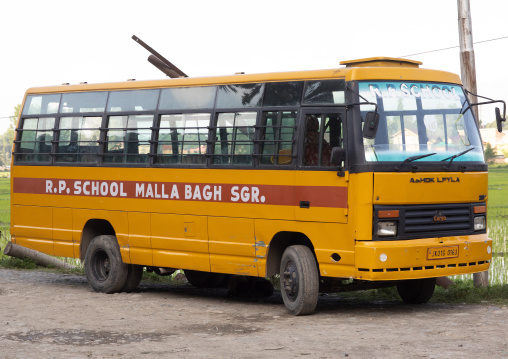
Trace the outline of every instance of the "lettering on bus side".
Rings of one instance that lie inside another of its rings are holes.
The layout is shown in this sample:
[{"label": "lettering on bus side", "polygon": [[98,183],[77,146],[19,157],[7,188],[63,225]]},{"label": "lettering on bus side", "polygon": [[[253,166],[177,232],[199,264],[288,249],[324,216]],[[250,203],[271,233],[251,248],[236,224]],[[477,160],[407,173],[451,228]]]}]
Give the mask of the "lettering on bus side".
[{"label": "lettering on bus side", "polygon": [[127,193],[124,190],[124,183],[120,182],[90,181],[86,181],[74,180],[72,186],[68,186],[69,180],[60,180],[56,181],[50,180],[46,180],[45,185],[45,194],[71,194],[71,190],[73,195],[98,196],[127,197]]},{"label": "lettering on bus side", "polygon": [[[45,179],[45,194],[71,195],[84,196],[119,197],[157,199],[205,201],[210,201],[219,202],[223,201],[223,185],[203,184],[180,184],[137,182],[106,181],[80,180],[55,180]],[[241,186],[233,185],[229,190],[230,196],[228,202],[253,203],[265,203],[266,197],[260,194],[260,188],[256,186]]]},{"label": "lettering on bus side", "polygon": [[14,177],[12,194],[47,195],[92,197],[166,200],[256,204],[287,206],[298,206],[302,198],[312,203],[314,207],[337,208],[348,208],[348,186],[322,186],[308,185],[302,186],[271,184],[262,184],[256,185],[250,184],[216,183],[196,183],[104,180],[76,179],[55,179],[20,177]]}]

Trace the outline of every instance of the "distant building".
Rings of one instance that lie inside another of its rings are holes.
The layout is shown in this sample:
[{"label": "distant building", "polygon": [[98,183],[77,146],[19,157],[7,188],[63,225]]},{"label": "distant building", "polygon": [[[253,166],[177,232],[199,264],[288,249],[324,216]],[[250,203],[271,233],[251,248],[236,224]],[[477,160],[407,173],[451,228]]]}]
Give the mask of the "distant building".
[{"label": "distant building", "polygon": [[508,154],[508,135],[504,133],[499,133],[496,128],[481,128],[480,131],[484,146],[488,142],[494,150],[498,156],[504,156],[504,152]]},{"label": "distant building", "polygon": [[498,152],[502,153],[503,149],[508,149],[508,136],[504,133],[498,132],[496,128],[483,128],[479,130],[484,144],[488,143]]}]

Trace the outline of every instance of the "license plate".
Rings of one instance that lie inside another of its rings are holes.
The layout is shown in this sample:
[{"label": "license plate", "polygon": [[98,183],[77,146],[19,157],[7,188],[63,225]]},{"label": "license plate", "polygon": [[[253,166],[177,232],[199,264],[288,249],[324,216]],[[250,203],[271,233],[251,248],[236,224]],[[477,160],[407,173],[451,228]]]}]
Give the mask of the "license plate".
[{"label": "license plate", "polygon": [[448,247],[428,248],[427,251],[427,260],[440,259],[454,258],[458,257],[459,253],[459,246],[446,246]]}]

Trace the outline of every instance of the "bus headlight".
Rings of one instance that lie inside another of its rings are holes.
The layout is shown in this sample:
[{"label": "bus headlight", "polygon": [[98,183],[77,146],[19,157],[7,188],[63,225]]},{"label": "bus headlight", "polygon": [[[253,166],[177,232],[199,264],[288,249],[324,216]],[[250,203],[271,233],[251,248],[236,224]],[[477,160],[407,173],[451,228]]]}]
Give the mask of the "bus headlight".
[{"label": "bus headlight", "polygon": [[396,236],[397,234],[397,223],[395,222],[381,221],[383,222],[378,222],[377,227],[377,236],[380,237]]},{"label": "bus headlight", "polygon": [[485,230],[486,228],[486,217],[484,216],[478,216],[474,217],[474,231],[478,231]]}]

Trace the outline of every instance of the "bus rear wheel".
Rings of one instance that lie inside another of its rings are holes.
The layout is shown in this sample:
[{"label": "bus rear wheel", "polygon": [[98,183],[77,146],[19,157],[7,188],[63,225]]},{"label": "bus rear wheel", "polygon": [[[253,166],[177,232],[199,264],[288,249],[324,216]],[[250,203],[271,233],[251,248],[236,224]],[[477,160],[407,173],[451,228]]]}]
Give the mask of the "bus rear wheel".
[{"label": "bus rear wheel", "polygon": [[280,285],[282,298],[287,309],[292,315],[305,315],[313,313],[317,305],[319,290],[319,275],[315,259],[312,252],[308,247],[301,245],[294,245],[289,247],[284,251],[281,262],[280,271]]},{"label": "bus rear wheel", "polygon": [[428,302],[433,295],[436,283],[436,278],[427,278],[423,279],[406,280],[398,283],[397,288],[399,295],[404,302],[410,304],[422,304]]},{"label": "bus rear wheel", "polygon": [[128,276],[128,264],[123,263],[121,256],[120,249],[115,236],[107,235],[101,235],[94,238],[91,242],[85,254],[85,273],[89,283],[95,292],[109,293],[113,293],[121,291],[125,284]]}]

